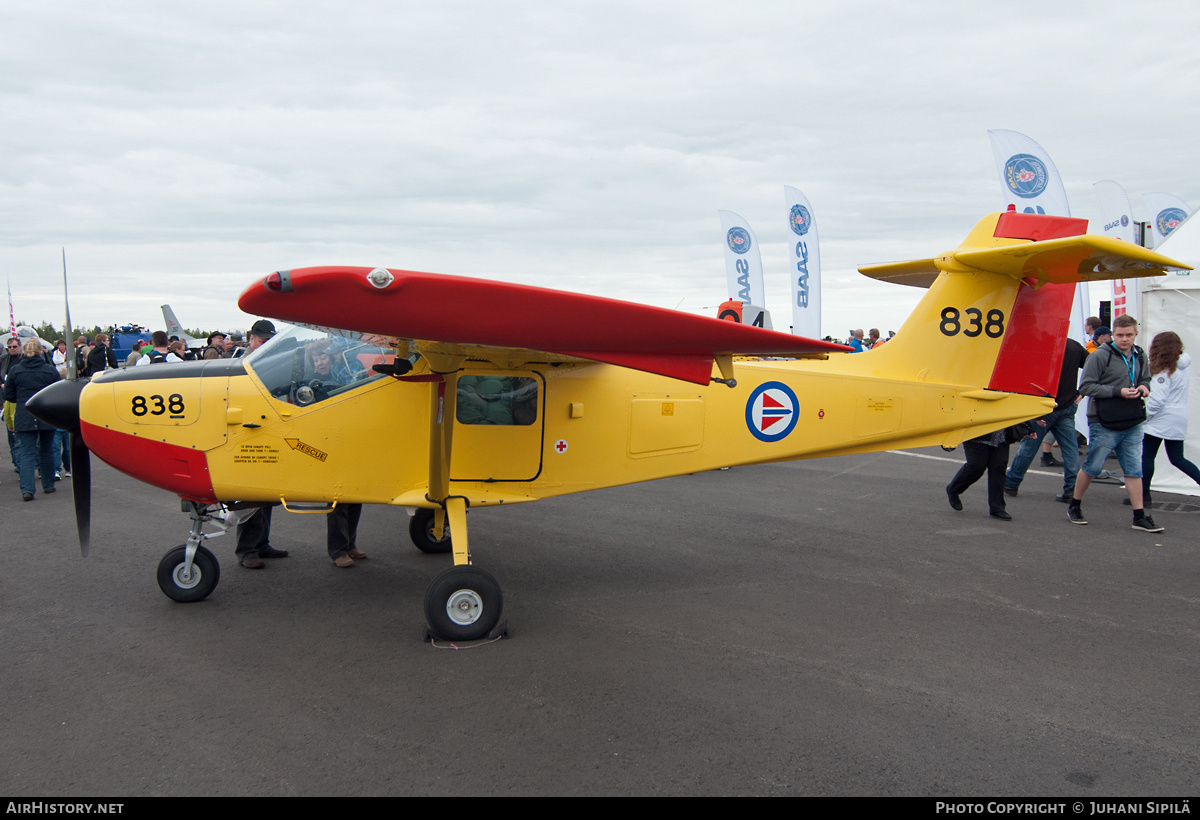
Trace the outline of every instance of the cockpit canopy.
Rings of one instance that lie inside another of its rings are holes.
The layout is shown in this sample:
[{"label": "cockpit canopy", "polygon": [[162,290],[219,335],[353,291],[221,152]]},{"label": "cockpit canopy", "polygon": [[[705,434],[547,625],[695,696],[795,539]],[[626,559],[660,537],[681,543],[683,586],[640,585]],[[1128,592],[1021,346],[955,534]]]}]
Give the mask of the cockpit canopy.
[{"label": "cockpit canopy", "polygon": [[244,359],[247,366],[275,398],[301,407],[320,402],[385,376],[372,370],[373,365],[394,362],[395,351],[386,338],[335,329],[294,326],[282,331]]}]

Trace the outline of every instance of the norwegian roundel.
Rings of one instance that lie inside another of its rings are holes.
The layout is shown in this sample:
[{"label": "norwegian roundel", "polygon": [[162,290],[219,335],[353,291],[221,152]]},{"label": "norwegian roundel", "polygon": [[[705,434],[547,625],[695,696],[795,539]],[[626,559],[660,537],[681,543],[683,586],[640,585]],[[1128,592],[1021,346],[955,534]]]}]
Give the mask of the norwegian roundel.
[{"label": "norwegian roundel", "polygon": [[780,382],[766,382],[755,389],[749,396],[746,406],[746,421],[748,429],[755,438],[768,443],[782,440],[795,428],[798,418],[799,404],[795,394],[790,387]]}]

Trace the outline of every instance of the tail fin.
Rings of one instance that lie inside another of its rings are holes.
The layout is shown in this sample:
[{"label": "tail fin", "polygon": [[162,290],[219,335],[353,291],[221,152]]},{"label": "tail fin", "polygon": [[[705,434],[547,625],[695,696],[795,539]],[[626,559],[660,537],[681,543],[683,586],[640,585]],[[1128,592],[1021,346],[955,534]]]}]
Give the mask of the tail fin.
[{"label": "tail fin", "polygon": [[1040,396],[1055,394],[1076,282],[1158,275],[1191,268],[1154,252],[1120,240],[1085,234],[1087,220],[1009,212],[992,214],[981,220],[958,249],[932,259],[862,267],[860,271],[873,278],[930,289],[893,340],[869,354],[875,369],[893,374],[909,370],[917,381],[984,387],[990,390]]},{"label": "tail fin", "polygon": [[174,336],[186,342],[193,340],[185,332],[175,315],[172,308],[168,305],[163,305],[161,308],[166,325],[166,331],[169,336]]}]

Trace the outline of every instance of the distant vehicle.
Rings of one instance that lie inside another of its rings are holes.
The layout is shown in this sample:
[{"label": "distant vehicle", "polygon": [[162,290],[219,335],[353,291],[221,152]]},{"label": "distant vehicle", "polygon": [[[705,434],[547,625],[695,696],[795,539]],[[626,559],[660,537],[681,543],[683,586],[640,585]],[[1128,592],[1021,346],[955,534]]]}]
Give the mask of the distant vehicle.
[{"label": "distant vehicle", "polygon": [[119,364],[123,366],[133,347],[139,341],[150,341],[150,331],[136,324],[120,326],[111,326],[108,330],[111,346]]}]

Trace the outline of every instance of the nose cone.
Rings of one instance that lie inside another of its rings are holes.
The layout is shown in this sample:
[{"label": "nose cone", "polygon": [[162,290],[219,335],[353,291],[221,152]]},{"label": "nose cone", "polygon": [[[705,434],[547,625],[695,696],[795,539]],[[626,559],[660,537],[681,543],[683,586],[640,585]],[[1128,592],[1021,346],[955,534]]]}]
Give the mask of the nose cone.
[{"label": "nose cone", "polygon": [[60,429],[75,433],[80,432],[80,393],[88,382],[82,381],[64,381],[56,382],[41,390],[26,402],[26,409],[38,419]]}]

